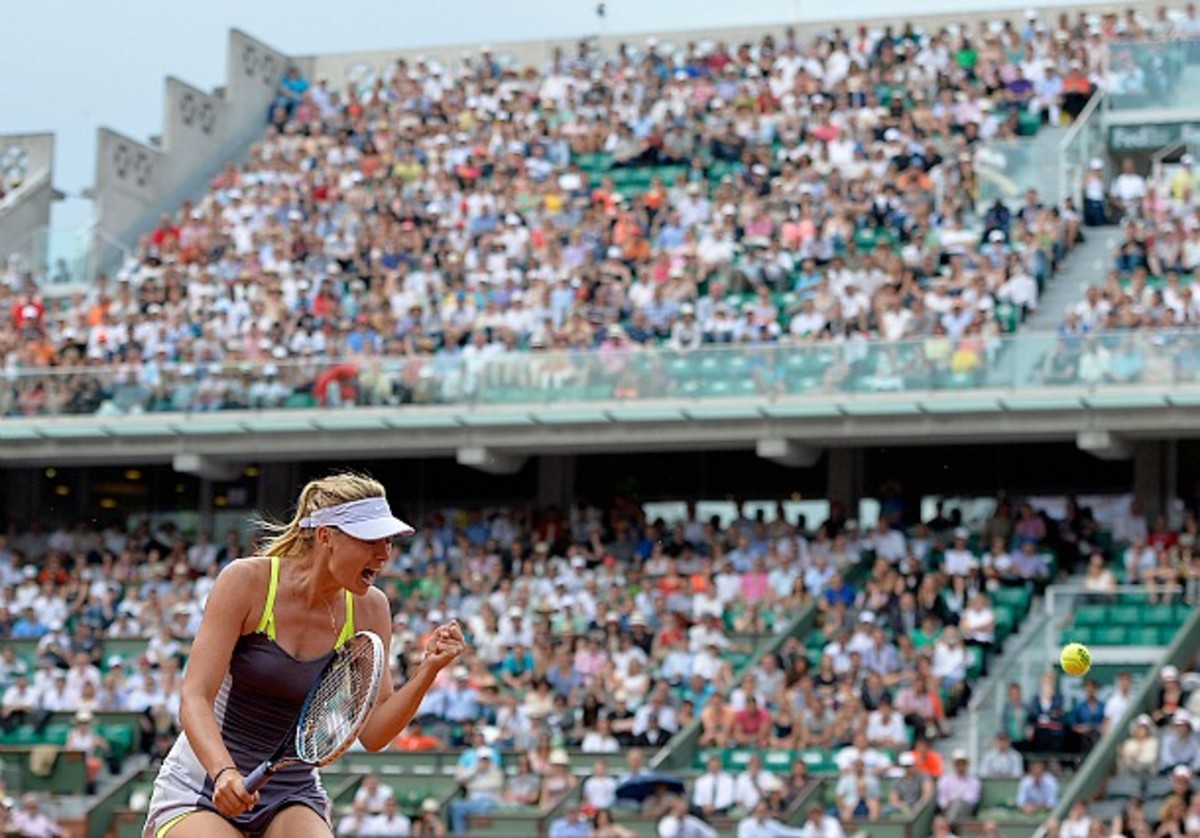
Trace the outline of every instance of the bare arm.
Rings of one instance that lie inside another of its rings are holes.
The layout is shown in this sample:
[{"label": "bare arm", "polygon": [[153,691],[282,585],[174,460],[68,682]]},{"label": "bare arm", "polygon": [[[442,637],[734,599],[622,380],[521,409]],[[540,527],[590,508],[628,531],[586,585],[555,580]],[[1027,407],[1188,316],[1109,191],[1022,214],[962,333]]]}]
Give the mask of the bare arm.
[{"label": "bare arm", "polygon": [[[432,633],[425,651],[425,658],[405,684],[397,691],[393,691],[390,661],[385,662],[385,671],[376,705],[358,739],[369,751],[378,751],[386,747],[412,719],[439,672],[457,658],[466,647],[458,625],[452,622],[437,629]],[[385,648],[390,648],[391,636],[391,618],[386,595],[372,588],[360,602],[362,613],[362,627],[379,635]]]},{"label": "bare arm", "polygon": [[[232,563],[220,574],[209,597],[202,622],[194,643],[181,689],[180,721],[190,744],[211,778],[234,763],[224,743],[213,709],[215,698],[228,670],[232,652],[252,612],[254,603],[262,599],[263,575],[254,560],[240,560]],[[223,772],[214,790],[214,802],[221,813],[230,816],[239,814],[252,807],[258,798],[245,790],[240,773],[236,769]]]}]

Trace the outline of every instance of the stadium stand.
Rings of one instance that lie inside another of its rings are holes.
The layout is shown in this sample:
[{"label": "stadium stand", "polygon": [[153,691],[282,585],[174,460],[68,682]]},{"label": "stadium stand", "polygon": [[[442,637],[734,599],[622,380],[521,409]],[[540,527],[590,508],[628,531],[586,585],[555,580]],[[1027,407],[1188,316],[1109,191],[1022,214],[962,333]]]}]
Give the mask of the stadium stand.
[{"label": "stadium stand", "polygon": [[[839,33],[807,44],[768,36],[757,44],[666,57],[651,49],[639,60],[580,52],[541,69],[508,67],[474,56],[453,67],[400,61],[390,83],[365,92],[289,77],[266,135],[245,164],[226,168],[207,194],[164,216],[114,280],[101,276],[85,296],[49,309],[18,276],[0,298],[16,368],[59,367],[67,374],[18,376],[0,411],[17,415],[444,400],[475,390],[481,371],[527,387],[597,385],[609,395],[650,385],[630,353],[658,344],[683,353],[706,344],[818,344],[831,347],[924,338],[923,352],[890,359],[903,373],[972,376],[995,354],[994,337],[1015,329],[1079,236],[1073,207],[1044,205],[1036,193],[1018,210],[974,207],[974,155],[984,140],[1038,130],[1038,102],[1060,107],[1045,65],[1066,72],[1083,54],[1069,42],[1011,28],[976,45],[969,34],[907,29],[900,35]],[[598,350],[610,375],[576,382],[552,361],[521,381],[501,359],[524,350]],[[405,368],[439,378],[441,392],[418,393]],[[681,357],[669,377],[712,381]],[[815,358],[816,379],[842,375],[826,360]],[[969,82],[984,66],[995,80],[981,88]],[[1032,61],[1017,61],[1025,43],[1035,52]]]}]

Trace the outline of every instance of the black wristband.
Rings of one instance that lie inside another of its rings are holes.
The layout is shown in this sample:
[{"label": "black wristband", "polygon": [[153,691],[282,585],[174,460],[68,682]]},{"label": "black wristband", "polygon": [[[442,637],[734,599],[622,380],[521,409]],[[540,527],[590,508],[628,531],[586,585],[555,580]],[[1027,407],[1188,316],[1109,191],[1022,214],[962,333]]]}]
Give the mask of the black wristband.
[{"label": "black wristband", "polygon": [[220,777],[223,773],[229,770],[237,770],[237,766],[232,764],[224,767],[219,770],[213,777],[214,786]]}]

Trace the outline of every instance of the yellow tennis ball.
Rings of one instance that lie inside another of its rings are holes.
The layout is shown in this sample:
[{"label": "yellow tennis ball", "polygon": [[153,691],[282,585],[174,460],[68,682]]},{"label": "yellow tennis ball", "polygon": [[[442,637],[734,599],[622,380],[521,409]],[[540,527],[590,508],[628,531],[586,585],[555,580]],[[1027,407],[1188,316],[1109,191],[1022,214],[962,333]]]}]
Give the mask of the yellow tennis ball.
[{"label": "yellow tennis ball", "polygon": [[1090,652],[1083,644],[1072,642],[1063,648],[1060,655],[1060,664],[1063,670],[1069,675],[1076,677],[1084,675],[1090,670],[1092,660]]}]

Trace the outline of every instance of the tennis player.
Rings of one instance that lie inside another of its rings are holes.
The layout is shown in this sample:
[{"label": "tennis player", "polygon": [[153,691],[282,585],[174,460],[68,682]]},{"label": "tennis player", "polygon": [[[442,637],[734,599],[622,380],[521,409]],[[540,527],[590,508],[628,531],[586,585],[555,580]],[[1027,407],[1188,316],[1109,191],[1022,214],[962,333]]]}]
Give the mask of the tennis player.
[{"label": "tennis player", "polygon": [[[391,620],[388,599],[371,584],[387,560],[389,540],[415,531],[391,513],[382,484],[357,474],[343,473],[308,483],[302,490],[292,522],[277,528],[262,557],[240,559],[225,567],[214,585],[190,657],[182,687],[180,713],[183,731],[162,765],[152,793],[143,838],[303,838],[332,836],[331,805],[316,769],[302,765],[281,768],[257,794],[247,793],[243,779],[289,735],[309,690],[338,646],[359,630],[373,631],[390,648]],[[461,629],[453,621],[432,631],[423,661],[403,687],[393,692],[390,671],[385,671],[376,705],[358,738],[372,752],[386,746],[409,722],[438,673],[465,650]]]}]

